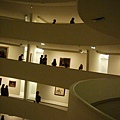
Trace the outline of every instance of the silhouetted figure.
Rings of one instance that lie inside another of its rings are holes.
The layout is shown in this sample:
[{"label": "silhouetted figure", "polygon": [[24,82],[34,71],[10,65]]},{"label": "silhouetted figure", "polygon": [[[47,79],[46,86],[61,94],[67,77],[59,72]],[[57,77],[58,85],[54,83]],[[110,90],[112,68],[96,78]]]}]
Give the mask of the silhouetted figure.
[{"label": "silhouetted figure", "polygon": [[47,65],[47,55],[45,55],[43,59],[44,60],[42,60],[44,65]]},{"label": "silhouetted figure", "polygon": [[5,96],[7,96],[8,98],[9,94],[8,85],[6,85],[5,90]]},{"label": "silhouetted figure", "polygon": [[18,59],[19,61],[23,61],[24,59],[23,58],[23,54],[21,54]]},{"label": "silhouetted figure", "polygon": [[74,19],[73,17],[70,22],[70,24],[75,24]]},{"label": "silhouetted figure", "polygon": [[56,66],[57,65],[56,60],[55,58],[52,63],[52,66]]},{"label": "silhouetted figure", "polygon": [[41,55],[40,60],[40,64],[43,64],[43,55]]},{"label": "silhouetted figure", "polygon": [[41,96],[39,95],[39,91],[37,91],[36,94],[36,98],[35,99],[38,104],[41,100]]},{"label": "silhouetted figure", "polygon": [[64,61],[64,65],[66,69],[67,67],[68,69],[69,65],[67,62],[68,61]]},{"label": "silhouetted figure", "polygon": [[81,64],[80,63],[79,70],[82,70],[83,69],[83,65]]},{"label": "silhouetted figure", "polygon": [[56,19],[54,19],[52,24],[55,24],[56,23]]},{"label": "silhouetted figure", "polygon": [[1,118],[1,120],[5,120],[4,117],[4,115],[2,115]]},{"label": "silhouetted figure", "polygon": [[4,89],[5,85],[6,84],[2,84],[1,91],[1,96],[5,96],[5,87]]},{"label": "silhouetted figure", "polygon": [[1,50],[0,53],[0,57],[2,58],[6,58],[6,56],[4,50]]}]

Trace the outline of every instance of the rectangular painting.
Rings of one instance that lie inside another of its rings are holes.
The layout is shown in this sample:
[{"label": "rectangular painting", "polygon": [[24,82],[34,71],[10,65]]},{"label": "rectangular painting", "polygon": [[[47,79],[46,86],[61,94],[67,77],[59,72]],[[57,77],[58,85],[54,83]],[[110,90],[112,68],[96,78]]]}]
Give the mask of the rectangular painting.
[{"label": "rectangular painting", "polygon": [[8,51],[8,47],[6,47],[0,46],[0,57],[5,58],[7,58]]},{"label": "rectangular painting", "polygon": [[57,95],[61,96],[65,96],[65,89],[64,88],[56,87],[55,86],[55,90],[54,94]]},{"label": "rectangular painting", "polygon": [[0,86],[2,82],[2,78],[0,78]]},{"label": "rectangular painting", "polygon": [[59,66],[67,68],[71,67],[70,66],[70,58],[60,58],[60,61]]},{"label": "rectangular painting", "polygon": [[16,81],[9,81],[9,87],[16,87]]}]

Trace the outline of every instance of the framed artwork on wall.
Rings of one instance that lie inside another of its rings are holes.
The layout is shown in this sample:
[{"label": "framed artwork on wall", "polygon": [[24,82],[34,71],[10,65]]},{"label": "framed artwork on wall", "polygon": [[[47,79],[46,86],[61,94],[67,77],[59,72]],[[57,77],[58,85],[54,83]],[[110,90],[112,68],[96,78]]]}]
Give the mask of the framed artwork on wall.
[{"label": "framed artwork on wall", "polygon": [[8,52],[8,47],[6,47],[0,46],[0,57],[5,58],[7,58]]},{"label": "framed artwork on wall", "polygon": [[55,88],[54,94],[57,95],[61,96],[65,96],[65,89],[64,88],[56,87]]},{"label": "framed artwork on wall", "polygon": [[9,81],[9,87],[16,87],[16,81]]},{"label": "framed artwork on wall", "polygon": [[67,68],[71,67],[70,66],[70,60],[72,59],[68,58],[60,58],[60,61],[59,66]]},{"label": "framed artwork on wall", "polygon": [[2,82],[2,78],[0,78],[0,86]]}]

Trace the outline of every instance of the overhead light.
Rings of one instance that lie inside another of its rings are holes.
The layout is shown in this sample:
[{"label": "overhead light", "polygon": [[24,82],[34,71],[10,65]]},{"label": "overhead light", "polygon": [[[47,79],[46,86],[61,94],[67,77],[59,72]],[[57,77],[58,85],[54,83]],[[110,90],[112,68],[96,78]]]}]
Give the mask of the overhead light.
[{"label": "overhead light", "polygon": [[45,45],[45,43],[41,43],[41,45]]},{"label": "overhead light", "polygon": [[93,46],[91,46],[91,49],[95,49],[95,47]]},{"label": "overhead light", "polygon": [[31,10],[33,8],[31,5]]}]

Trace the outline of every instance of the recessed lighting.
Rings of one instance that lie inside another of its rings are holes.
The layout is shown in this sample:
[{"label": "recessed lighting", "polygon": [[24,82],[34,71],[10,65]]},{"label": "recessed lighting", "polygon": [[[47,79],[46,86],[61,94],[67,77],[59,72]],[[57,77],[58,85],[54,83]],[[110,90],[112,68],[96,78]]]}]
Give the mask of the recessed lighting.
[{"label": "recessed lighting", "polygon": [[95,47],[93,46],[91,46],[91,49],[95,49]]},{"label": "recessed lighting", "polygon": [[45,45],[45,43],[41,43],[41,45]]}]

